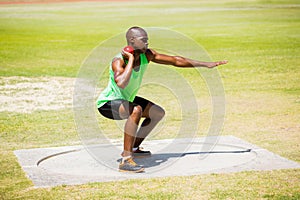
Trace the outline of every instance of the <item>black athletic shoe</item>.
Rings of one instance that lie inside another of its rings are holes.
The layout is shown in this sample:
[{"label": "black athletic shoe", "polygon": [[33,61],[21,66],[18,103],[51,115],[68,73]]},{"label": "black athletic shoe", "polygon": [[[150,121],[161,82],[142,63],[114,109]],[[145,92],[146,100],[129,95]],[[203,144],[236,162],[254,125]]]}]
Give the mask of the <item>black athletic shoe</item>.
[{"label": "black athletic shoe", "polygon": [[146,157],[147,157],[151,156],[151,152],[149,151],[144,151],[142,147],[138,147],[138,149],[133,152],[133,156],[137,158]]},{"label": "black athletic shoe", "polygon": [[138,165],[133,161],[132,157],[127,159],[122,163],[122,161],[120,162],[119,167],[119,171],[122,172],[128,172],[139,173],[144,171],[144,168],[142,166]]}]

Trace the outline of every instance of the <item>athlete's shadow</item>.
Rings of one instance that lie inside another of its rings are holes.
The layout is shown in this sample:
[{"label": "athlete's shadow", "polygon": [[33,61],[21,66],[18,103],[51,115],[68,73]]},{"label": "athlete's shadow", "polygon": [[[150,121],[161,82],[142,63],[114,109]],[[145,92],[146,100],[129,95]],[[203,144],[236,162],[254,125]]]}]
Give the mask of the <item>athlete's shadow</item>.
[{"label": "athlete's shadow", "polygon": [[136,158],[134,159],[135,161],[138,165],[142,165],[146,168],[154,167],[157,166],[161,165],[169,160],[169,159],[174,158],[179,158],[187,156],[197,155],[214,154],[220,154],[239,153],[246,153],[251,151],[251,149],[244,149],[246,150],[228,151],[219,151],[201,152],[196,152],[178,153],[168,153],[152,154],[152,156],[148,157],[140,158]]},{"label": "athlete's shadow", "polygon": [[[162,165],[169,160],[173,158],[175,158],[174,161],[177,157],[178,158],[185,156],[185,154],[179,153],[162,153],[158,154],[152,154],[152,156],[151,157],[137,158],[134,159],[137,164],[140,165],[144,166],[145,168],[149,168],[157,166]],[[198,154],[200,152],[194,152],[194,154]]]}]

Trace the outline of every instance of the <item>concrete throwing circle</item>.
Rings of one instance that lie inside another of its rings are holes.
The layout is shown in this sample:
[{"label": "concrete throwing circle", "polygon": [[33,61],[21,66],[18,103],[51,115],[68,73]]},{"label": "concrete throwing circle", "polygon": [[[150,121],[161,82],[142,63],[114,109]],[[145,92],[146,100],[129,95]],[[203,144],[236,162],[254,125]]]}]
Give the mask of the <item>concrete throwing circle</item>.
[{"label": "concrete throwing circle", "polygon": [[[203,148],[203,145],[210,145],[203,142],[197,142],[189,143],[189,148],[183,153],[178,151],[174,148],[170,148],[168,151],[164,151],[171,141],[167,140],[161,141],[153,141],[145,143],[145,147],[152,149],[152,157],[136,159],[137,164],[144,165],[146,174],[161,175],[163,176],[174,175],[199,174],[209,172],[213,172],[217,170],[229,168],[246,164],[256,158],[256,152],[240,146],[228,144],[217,144],[213,151],[208,152],[200,151],[198,150]],[[50,173],[62,174],[78,176],[122,176],[127,173],[118,173],[118,164],[117,155],[110,155],[101,158],[114,167],[112,168],[108,168],[96,162],[84,148],[78,148],[72,150],[64,151],[42,158],[38,163],[38,167]],[[117,144],[113,147],[110,145],[95,145],[89,148],[94,148],[94,152],[101,151],[111,152],[110,148],[115,148],[122,149],[122,144]],[[178,147],[187,145],[186,141],[180,139],[179,141],[173,141]],[[202,157],[200,156],[204,154],[208,156]]]},{"label": "concrete throwing circle", "polygon": [[[119,132],[119,138],[124,133],[115,128],[123,129],[124,125],[118,121],[112,121],[103,125],[102,129],[100,125],[105,119],[98,120],[100,115],[96,107],[96,101],[102,89],[107,86],[109,64],[114,56],[120,52],[122,47],[126,45],[125,34],[123,33],[110,38],[103,42],[93,50],[83,63],[78,73],[74,87],[73,104],[74,117],[78,133],[85,148],[95,160],[108,168],[115,169],[115,163],[109,160],[119,158],[122,151],[119,147],[111,143],[110,132],[114,131]],[[200,118],[199,103],[195,95],[195,91],[201,90],[194,79],[203,79],[208,91],[207,95],[211,97],[211,121],[205,122],[209,124],[207,136],[219,136],[223,125],[225,113],[225,97],[223,85],[218,71],[215,69],[189,68],[190,78],[185,77],[177,68],[158,65],[150,63],[148,67],[142,83],[142,87],[153,87],[150,93],[154,93],[158,91],[157,87],[165,88],[167,92],[174,96],[179,104],[179,110],[175,117],[166,115],[165,124],[175,119],[180,122],[179,126],[173,128],[172,138],[194,138],[198,133],[198,125]],[[169,29],[155,28],[146,28],[149,36],[149,47],[163,53],[174,55],[179,55],[197,60],[210,61],[210,57],[207,53],[200,45],[190,38],[182,34]],[[206,141],[202,147],[202,151],[211,151],[219,138],[214,137],[212,141]],[[167,133],[166,125],[162,125],[159,129],[155,129],[152,135]],[[179,152],[185,152],[191,143],[188,142],[176,147]],[[107,145],[107,149],[100,151],[94,147],[101,144]],[[165,146],[165,152],[169,149],[176,148],[172,142]],[[160,97],[161,103],[169,102],[164,97]],[[108,155],[111,159],[105,159]],[[103,130],[108,130],[108,133]]]},{"label": "concrete throwing circle", "polygon": [[[216,173],[229,173],[245,171],[262,170],[296,169],[300,168],[299,163],[289,160],[262,148],[233,136],[219,136],[219,140],[213,151],[202,151],[203,146],[212,144],[206,144],[206,138],[194,138],[192,143],[186,139],[163,140],[147,141],[144,146],[149,149],[154,153],[152,157],[141,159],[136,159],[136,161],[145,166],[145,173],[133,174],[119,172],[117,159],[109,156],[103,158],[108,160],[104,162],[110,163],[114,168],[109,168],[96,161],[86,150],[85,146],[71,146],[18,150],[14,151],[22,167],[35,186],[40,187],[56,186],[65,184],[68,185],[83,184],[91,182],[102,182],[141,178],[154,178],[159,177],[182,176]],[[192,145],[184,152],[179,151],[175,148],[164,150],[171,142],[178,146],[185,146],[187,143]],[[95,145],[90,147],[102,151],[106,149],[107,145]],[[122,144],[115,141],[111,141],[116,147],[121,149]]]}]

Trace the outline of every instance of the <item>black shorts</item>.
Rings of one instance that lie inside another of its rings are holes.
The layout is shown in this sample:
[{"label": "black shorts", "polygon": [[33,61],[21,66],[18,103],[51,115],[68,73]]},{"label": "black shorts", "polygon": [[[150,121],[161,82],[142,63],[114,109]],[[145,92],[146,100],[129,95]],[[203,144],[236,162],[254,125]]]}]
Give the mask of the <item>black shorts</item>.
[{"label": "black shorts", "polygon": [[120,99],[109,101],[99,108],[98,109],[98,110],[103,116],[107,118],[116,120],[120,120],[125,119],[121,117],[119,111],[120,106],[123,105],[129,112],[131,114],[134,107],[135,106],[141,106],[143,111],[144,111],[149,103],[153,103],[148,100],[138,96],[136,96],[133,102],[130,102],[126,100]]}]

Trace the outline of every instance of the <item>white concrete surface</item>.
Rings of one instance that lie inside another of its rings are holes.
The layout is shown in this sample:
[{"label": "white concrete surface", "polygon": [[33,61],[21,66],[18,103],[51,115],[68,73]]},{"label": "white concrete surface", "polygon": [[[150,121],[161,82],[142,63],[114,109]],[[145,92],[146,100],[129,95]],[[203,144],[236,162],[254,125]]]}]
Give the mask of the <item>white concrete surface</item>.
[{"label": "white concrete surface", "polygon": [[122,148],[122,144],[102,144],[91,146],[73,146],[61,147],[18,150],[14,152],[18,159],[21,166],[36,187],[45,187],[61,185],[65,184],[69,185],[82,184],[90,182],[98,182],[142,178],[148,178],[174,176],[182,176],[212,173],[225,173],[254,170],[269,170],[295,168],[300,168],[300,164],[287,159],[235,137],[231,136],[218,136],[216,145],[208,142],[207,138],[181,139],[166,140],[146,141],[142,146],[147,150],[151,150],[153,156],[146,158],[134,159],[139,164],[144,165],[145,169],[144,173],[135,174],[129,173],[122,173],[118,171],[118,162]]}]

